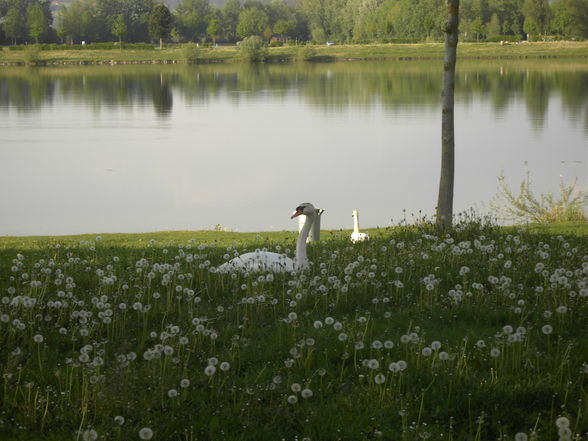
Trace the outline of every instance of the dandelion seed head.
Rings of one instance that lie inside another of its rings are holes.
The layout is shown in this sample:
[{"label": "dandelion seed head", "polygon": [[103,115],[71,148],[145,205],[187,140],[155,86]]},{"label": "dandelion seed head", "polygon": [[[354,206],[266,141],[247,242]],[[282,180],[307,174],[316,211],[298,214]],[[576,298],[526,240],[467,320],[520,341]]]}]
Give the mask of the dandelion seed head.
[{"label": "dandelion seed head", "polygon": [[305,399],[307,399],[313,396],[313,392],[311,389],[307,388],[306,388],[301,391],[301,397]]},{"label": "dandelion seed head", "polygon": [[383,374],[379,373],[377,374],[376,374],[374,378],[374,382],[379,385],[382,384],[386,381],[386,377]]},{"label": "dandelion seed head", "polygon": [[148,440],[152,439],[153,435],[153,432],[151,428],[147,427],[143,427],[143,428],[139,430],[139,438],[142,440]]},{"label": "dandelion seed head", "polygon": [[96,430],[92,429],[88,429],[83,432],[82,437],[83,441],[93,441],[97,440],[98,436]]},{"label": "dandelion seed head", "polygon": [[177,389],[169,389],[167,393],[168,397],[173,398],[177,397],[179,393],[178,393]]}]

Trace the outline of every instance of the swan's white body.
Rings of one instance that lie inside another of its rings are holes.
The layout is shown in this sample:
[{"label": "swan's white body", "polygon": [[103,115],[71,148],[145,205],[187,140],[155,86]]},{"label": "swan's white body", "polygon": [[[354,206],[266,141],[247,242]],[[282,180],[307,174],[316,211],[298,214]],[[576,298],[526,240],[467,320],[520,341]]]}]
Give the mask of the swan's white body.
[{"label": "swan's white body", "polygon": [[353,210],[352,215],[354,219],[354,230],[351,235],[351,241],[355,243],[355,242],[366,241],[364,240],[369,240],[369,236],[367,233],[363,233],[359,231],[359,215],[358,210]]},{"label": "swan's white body", "polygon": [[304,203],[298,206],[291,218],[297,217],[301,215],[307,216],[307,219],[303,227],[300,231],[296,247],[296,258],[292,259],[282,254],[265,251],[258,251],[246,253],[235,258],[225,263],[218,267],[217,271],[222,273],[233,272],[292,272],[302,270],[308,267],[308,261],[306,247],[306,241],[312,226],[316,213],[314,206],[309,203]]}]

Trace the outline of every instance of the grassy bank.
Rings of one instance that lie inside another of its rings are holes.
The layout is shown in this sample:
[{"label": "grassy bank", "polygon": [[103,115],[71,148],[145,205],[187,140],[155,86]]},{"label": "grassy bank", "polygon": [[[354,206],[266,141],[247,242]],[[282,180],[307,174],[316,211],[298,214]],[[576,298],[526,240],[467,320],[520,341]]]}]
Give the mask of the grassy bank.
[{"label": "grassy bank", "polygon": [[261,247],[292,255],[296,233],[171,232],[129,235],[0,238],[0,368],[4,377],[0,399],[0,437],[4,440],[46,439],[171,440],[348,440],[381,439],[391,440],[588,439],[588,332],[588,226],[583,224],[507,229],[471,223],[459,225],[454,234],[439,237],[429,225],[370,230],[371,241],[351,245],[347,231],[323,232],[324,241],[310,246],[311,269],[295,275],[219,274],[214,268],[234,255]]},{"label": "grassy bank", "polygon": [[[163,63],[186,62],[186,54],[181,47],[169,47],[162,50],[122,50],[118,49],[98,50],[63,50],[40,51],[32,56],[24,51],[12,51],[5,47],[0,53],[0,64],[24,64],[32,61],[42,64],[70,64]],[[314,46],[314,61],[370,60],[379,59],[399,60],[410,59],[441,59],[443,55],[443,44],[439,43],[429,44],[390,44]],[[461,43],[458,48],[458,56],[463,59],[524,58],[555,57],[559,58],[574,57],[588,57],[588,42],[551,42],[541,43],[537,42],[502,46],[498,43]],[[198,62],[239,62],[244,60],[236,46],[223,46],[215,48],[200,48]],[[298,48],[294,46],[269,48],[269,61],[279,62],[295,60]]]}]

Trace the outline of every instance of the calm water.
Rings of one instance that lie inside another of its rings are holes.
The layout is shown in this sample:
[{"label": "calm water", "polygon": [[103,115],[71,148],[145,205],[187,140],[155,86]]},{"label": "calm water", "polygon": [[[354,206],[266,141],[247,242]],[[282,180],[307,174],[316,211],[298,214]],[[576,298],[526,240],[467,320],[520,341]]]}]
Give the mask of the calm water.
[{"label": "calm water", "polygon": [[[437,62],[362,62],[295,66],[125,66],[58,68],[1,68],[0,72],[0,235],[19,235],[156,231],[171,229],[204,229],[219,225],[241,231],[296,229],[297,224],[288,217],[299,202],[309,201],[326,210],[322,220],[324,228],[352,228],[351,210],[359,209],[362,227],[387,226],[413,213],[434,214],[439,181],[441,64]],[[588,189],[588,62],[583,61],[459,62],[456,96],[456,162],[455,211],[472,208],[485,213],[497,188],[497,177],[502,169],[513,187],[524,177],[524,162],[528,162],[536,192],[557,191],[561,174],[568,183],[577,176],[580,188]]]}]

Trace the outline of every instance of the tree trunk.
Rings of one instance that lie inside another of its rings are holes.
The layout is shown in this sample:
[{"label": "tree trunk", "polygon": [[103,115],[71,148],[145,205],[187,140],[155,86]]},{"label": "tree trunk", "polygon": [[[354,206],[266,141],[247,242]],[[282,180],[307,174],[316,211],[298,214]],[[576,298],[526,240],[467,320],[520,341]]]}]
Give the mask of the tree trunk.
[{"label": "tree trunk", "polygon": [[454,131],[454,100],[456,53],[458,38],[459,6],[459,0],[447,0],[447,8],[448,16],[444,31],[446,32],[445,45],[442,104],[442,144],[441,169],[436,222],[438,228],[442,230],[450,229],[452,224],[454,182],[454,147],[455,142]]},{"label": "tree trunk", "polygon": [[162,49],[163,47],[163,38],[160,38],[159,41],[159,49]]}]

